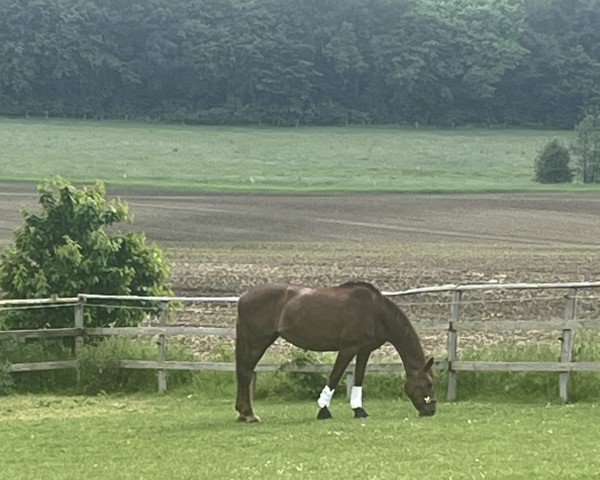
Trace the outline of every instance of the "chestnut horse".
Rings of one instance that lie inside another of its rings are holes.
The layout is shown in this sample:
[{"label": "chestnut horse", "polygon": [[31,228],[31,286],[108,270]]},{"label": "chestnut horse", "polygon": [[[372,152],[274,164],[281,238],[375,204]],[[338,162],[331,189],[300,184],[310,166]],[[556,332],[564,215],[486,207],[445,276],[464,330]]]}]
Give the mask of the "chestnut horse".
[{"label": "chestnut horse", "polygon": [[318,400],[319,410],[317,419],[331,418],[329,406],[333,392],[350,362],[356,355],[355,382],[351,392],[351,406],[357,419],[368,416],[362,405],[362,386],[367,362],[371,352],[388,341],[393,345],[401,357],[406,374],[405,391],[421,416],[433,416],[436,410],[432,373],[433,358],[426,360],[419,338],[414,328],[400,308],[369,283],[359,282],[349,282],[336,287],[326,288],[311,288],[286,284],[258,286],[249,290],[239,299],[236,329],[236,362],[237,392],[236,409],[239,413],[238,422],[260,422],[253,409],[251,393],[251,384],[255,367],[269,346],[279,337],[303,349],[318,351],[337,351],[338,355],[327,383]]}]

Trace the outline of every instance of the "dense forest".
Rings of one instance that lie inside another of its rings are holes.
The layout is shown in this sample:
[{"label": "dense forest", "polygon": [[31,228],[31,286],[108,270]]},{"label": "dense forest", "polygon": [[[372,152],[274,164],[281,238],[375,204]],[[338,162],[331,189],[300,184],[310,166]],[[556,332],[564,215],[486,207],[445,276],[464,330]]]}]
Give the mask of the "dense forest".
[{"label": "dense forest", "polygon": [[145,117],[170,121],[221,124],[310,125],[320,124],[387,123],[453,126],[469,124],[574,127],[585,110],[600,104],[600,0],[67,0],[0,0],[0,114],[124,118]]}]

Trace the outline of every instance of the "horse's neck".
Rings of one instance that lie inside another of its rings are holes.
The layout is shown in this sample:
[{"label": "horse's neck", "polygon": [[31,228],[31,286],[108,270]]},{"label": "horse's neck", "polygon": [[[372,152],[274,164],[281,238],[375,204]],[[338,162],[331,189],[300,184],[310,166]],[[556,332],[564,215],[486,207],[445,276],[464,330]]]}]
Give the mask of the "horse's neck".
[{"label": "horse's neck", "polygon": [[389,312],[390,317],[387,323],[390,334],[390,341],[397,351],[402,359],[403,365],[407,373],[421,370],[425,364],[425,356],[418,334],[404,313],[397,307]]}]

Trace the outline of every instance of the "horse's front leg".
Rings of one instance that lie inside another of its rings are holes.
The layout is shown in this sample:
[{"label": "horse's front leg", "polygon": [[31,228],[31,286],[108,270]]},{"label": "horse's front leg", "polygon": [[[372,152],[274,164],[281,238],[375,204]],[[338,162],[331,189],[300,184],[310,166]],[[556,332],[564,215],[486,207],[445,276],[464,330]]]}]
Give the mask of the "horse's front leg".
[{"label": "horse's front leg", "polygon": [[320,408],[316,419],[325,419],[332,418],[329,408],[333,393],[348,365],[356,353],[356,350],[345,350],[339,351],[327,384],[322,391],[317,402]]},{"label": "horse's front leg", "polygon": [[371,351],[367,350],[368,351],[362,351],[357,354],[357,358],[355,367],[354,382],[353,387],[352,385],[350,403],[351,407],[354,411],[355,418],[364,418],[368,417],[368,413],[364,410],[362,402],[363,384],[366,368],[366,367]]}]

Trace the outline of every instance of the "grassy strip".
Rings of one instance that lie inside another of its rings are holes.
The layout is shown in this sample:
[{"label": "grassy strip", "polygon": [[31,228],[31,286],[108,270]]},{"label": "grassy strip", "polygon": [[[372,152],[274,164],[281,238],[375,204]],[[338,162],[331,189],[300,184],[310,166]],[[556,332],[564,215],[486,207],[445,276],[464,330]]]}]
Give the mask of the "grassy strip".
[{"label": "grassy strip", "polygon": [[539,185],[533,182],[533,161],[541,147],[555,137],[569,142],[574,132],[558,131],[466,129],[460,130],[414,130],[386,127],[276,129],[171,125],[108,121],[98,122],[51,120],[0,119],[0,147],[3,153],[3,166],[0,181],[36,182],[57,174],[74,181],[106,180],[112,187],[170,189],[187,191],[332,194],[348,192],[365,193],[402,192],[488,192],[597,190],[595,186],[569,185]]},{"label": "grassy strip", "polygon": [[258,406],[265,422],[256,426],[235,424],[231,398],[209,399],[181,393],[164,397],[146,396],[122,397],[18,397],[0,398],[0,448],[3,453],[0,479],[14,480],[30,478],[60,479],[101,478],[138,479],[323,478],[378,479],[447,478],[460,479],[483,478],[505,479],[524,478],[593,478],[600,469],[600,448],[597,441],[597,426],[589,417],[598,413],[598,404],[582,404],[573,406],[478,403],[443,404],[437,416],[429,419],[418,418],[409,402],[388,400],[369,400],[368,407],[371,417],[365,420],[353,420],[349,407],[335,401],[332,407],[334,420],[318,422],[314,419],[316,408],[313,402],[262,401]]},{"label": "grassy strip", "polygon": [[[87,345],[79,357],[77,371],[67,370],[11,374],[0,368],[0,395],[15,392],[59,392],[93,394],[108,392],[151,392],[156,390],[156,372],[151,370],[125,370],[120,368],[120,359],[156,360],[156,346],[148,342],[126,338],[110,337],[97,345]],[[523,401],[543,403],[549,400],[558,401],[558,375],[554,373],[508,372],[461,372],[458,376],[458,389],[460,400],[482,400],[493,398],[503,401]],[[255,398],[262,399],[314,399],[328,378],[325,374],[276,372],[259,374]],[[463,353],[460,359],[494,361],[552,361],[557,359],[556,349],[544,344],[520,345],[505,340],[493,347],[481,348]],[[225,395],[233,398],[235,390],[233,373],[169,371],[169,390],[183,388],[190,392],[217,397]],[[0,346],[2,358],[13,363],[72,358],[70,350],[57,348],[56,342],[46,341],[20,345],[11,341],[4,341]],[[403,380],[400,367],[397,374],[368,374],[365,381],[366,389],[372,398],[406,398],[402,390]],[[572,374],[570,392],[573,401],[593,401],[600,396],[600,375],[596,373],[578,372]],[[575,361],[600,361],[599,334],[592,332],[578,332]],[[333,363],[333,354],[326,360],[312,352],[295,349],[285,355],[266,354],[270,363],[310,364]],[[233,362],[233,347],[223,345],[210,360],[220,362]],[[192,361],[192,356],[182,347],[175,346],[169,349],[168,359]],[[440,372],[436,388],[440,399],[444,398],[447,387],[447,372]],[[343,398],[345,387],[341,384],[336,395]]]}]

